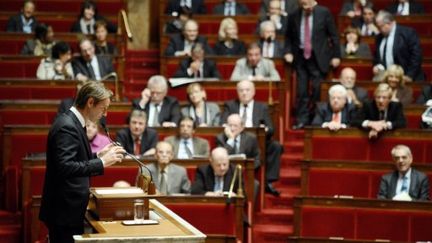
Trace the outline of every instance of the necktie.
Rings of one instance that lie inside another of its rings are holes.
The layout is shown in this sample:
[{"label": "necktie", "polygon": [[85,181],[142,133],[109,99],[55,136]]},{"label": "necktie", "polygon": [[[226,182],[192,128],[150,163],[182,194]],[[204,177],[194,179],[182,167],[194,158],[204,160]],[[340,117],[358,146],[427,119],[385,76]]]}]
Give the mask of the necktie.
[{"label": "necktie", "polygon": [[267,43],[263,44],[265,45],[264,51],[264,55],[262,56],[266,57],[270,57],[270,43],[265,42]]},{"label": "necktie", "polygon": [[88,62],[87,65],[90,76],[89,78],[92,80],[96,80],[95,73],[93,68],[90,62]]},{"label": "necktie", "polygon": [[168,188],[165,176],[165,170],[161,170],[160,175],[161,176],[160,181],[160,193],[166,195],[168,194]]},{"label": "necktie", "polygon": [[243,109],[244,107],[243,111],[242,118],[243,123],[246,124],[247,118],[247,109],[248,105],[247,104],[243,104]]},{"label": "necktie", "polygon": [[368,36],[369,34],[369,29],[367,23],[365,26],[363,35]]},{"label": "necktie", "polygon": [[137,138],[135,138],[134,143],[134,155],[141,155],[141,141],[139,137]]},{"label": "necktie", "polygon": [[252,76],[256,76],[256,66],[253,66],[252,69]]},{"label": "necktie", "polygon": [[196,74],[196,78],[201,78],[201,74],[200,70],[197,70]]},{"label": "necktie", "polygon": [[91,25],[89,24],[86,25],[87,30],[87,34],[91,34],[92,33],[91,30]]},{"label": "necktie", "polygon": [[387,53],[387,45],[388,37],[386,37],[385,40],[383,51],[382,60],[383,66],[387,68],[387,59],[386,61]]},{"label": "necktie", "polygon": [[311,12],[309,11],[305,11],[304,28],[304,57],[305,59],[309,59],[310,58],[312,53],[311,38],[311,33],[309,19]]},{"label": "necktie", "polygon": [[340,112],[336,112],[338,113],[333,113],[332,122],[340,123]]},{"label": "necktie", "polygon": [[192,158],[193,156],[193,155],[188,145],[188,141],[187,140],[183,140],[185,150],[188,156],[188,158]]},{"label": "necktie", "polygon": [[235,154],[238,154],[239,153],[239,149],[238,140],[236,137],[234,140],[234,148]]},{"label": "necktie", "polygon": [[158,110],[159,104],[154,104],[153,119],[152,123],[153,127],[158,127],[160,125],[159,122],[158,115],[159,117],[159,112]]},{"label": "necktie", "polygon": [[215,180],[214,191],[215,192],[223,191],[222,182],[222,177],[220,176],[215,176]]},{"label": "necktie", "polygon": [[408,186],[407,179],[409,179],[405,176],[403,176],[402,181],[401,192],[408,192]]},{"label": "necktie", "polygon": [[385,120],[385,111],[379,111],[380,115],[379,113],[379,119],[381,120]]}]

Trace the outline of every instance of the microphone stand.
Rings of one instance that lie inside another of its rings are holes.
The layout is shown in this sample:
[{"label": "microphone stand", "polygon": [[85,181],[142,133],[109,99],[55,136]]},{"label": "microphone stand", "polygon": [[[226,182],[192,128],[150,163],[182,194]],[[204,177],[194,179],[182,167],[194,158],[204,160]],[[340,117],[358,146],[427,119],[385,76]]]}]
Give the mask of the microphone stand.
[{"label": "microphone stand", "polygon": [[[154,185],[152,176],[151,172],[146,165],[142,162],[134,155],[126,151],[125,154],[129,156],[137,163],[138,163],[140,172],[137,181],[137,186],[143,189],[144,193],[147,193],[148,195],[152,195],[156,194],[155,185]],[[104,130],[110,141],[112,143],[118,146],[123,146],[118,142],[114,142],[111,138],[109,131],[106,125],[106,118],[104,117],[100,119],[100,124]],[[147,169],[148,175],[143,174],[143,168]]]},{"label": "microphone stand", "polygon": [[230,184],[230,187],[226,201],[227,205],[231,203],[232,194],[235,182],[236,182],[237,179],[239,183],[237,191],[237,196],[239,197],[243,197],[244,195],[242,187],[242,167],[241,165],[237,165],[235,168],[233,177]]}]

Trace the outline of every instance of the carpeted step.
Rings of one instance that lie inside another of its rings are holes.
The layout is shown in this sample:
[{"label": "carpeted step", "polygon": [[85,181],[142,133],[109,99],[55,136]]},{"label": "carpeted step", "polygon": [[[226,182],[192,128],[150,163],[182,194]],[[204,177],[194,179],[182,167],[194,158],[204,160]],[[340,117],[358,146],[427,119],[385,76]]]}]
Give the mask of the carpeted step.
[{"label": "carpeted step", "polygon": [[160,63],[158,58],[150,57],[134,57],[132,58],[128,58],[127,61],[126,65],[126,69],[130,69],[132,68],[136,69],[149,68],[159,69]]},{"label": "carpeted step", "polygon": [[274,183],[275,188],[277,188],[281,193],[279,197],[276,197],[270,194],[265,194],[264,199],[264,200],[265,209],[276,209],[274,208],[283,209],[292,209],[293,201],[294,196],[296,196],[300,194],[300,187],[297,185],[293,186],[289,186],[279,185],[278,183]]},{"label": "carpeted step", "polygon": [[17,243],[21,242],[21,225],[0,225],[0,242]]},{"label": "carpeted step", "polygon": [[12,225],[17,224],[19,225],[21,221],[21,214],[19,213],[15,213],[3,210],[0,210],[0,228],[4,226],[2,225]]},{"label": "carpeted step", "polygon": [[259,224],[278,225],[289,225],[293,223],[293,210],[291,209],[283,209],[279,208],[273,209],[274,208],[270,209],[264,209],[260,212],[257,212],[254,216],[254,225],[256,224],[261,225]]},{"label": "carpeted step", "polygon": [[255,225],[253,228],[253,242],[279,243],[285,243],[287,242],[287,238],[293,234],[293,226],[283,225],[284,226],[278,225],[270,225],[265,224],[261,225]]},{"label": "carpeted step", "polygon": [[287,153],[303,153],[304,147],[304,140],[298,139],[296,140],[291,140],[283,144],[284,148],[284,151]]},{"label": "carpeted step", "polygon": [[300,186],[301,171],[300,166],[283,166],[280,170],[280,178],[277,184],[280,186],[296,186]]},{"label": "carpeted step", "polygon": [[151,49],[149,50],[128,50],[126,53],[126,57],[128,58],[141,57],[146,56],[150,57],[159,58],[159,50],[157,49]]},{"label": "carpeted step", "polygon": [[129,69],[125,70],[125,74],[126,80],[135,79],[143,79],[147,80],[149,78],[154,75],[159,74],[159,70],[157,69],[151,68],[148,68],[144,69]]},{"label": "carpeted step", "polygon": [[281,160],[292,161],[301,161],[303,158],[303,153],[283,153],[281,157]]}]

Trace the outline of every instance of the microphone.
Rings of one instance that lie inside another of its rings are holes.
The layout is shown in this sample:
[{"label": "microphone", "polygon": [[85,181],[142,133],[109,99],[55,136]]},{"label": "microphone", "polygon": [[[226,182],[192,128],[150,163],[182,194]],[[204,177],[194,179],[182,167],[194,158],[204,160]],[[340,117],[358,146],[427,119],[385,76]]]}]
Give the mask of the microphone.
[{"label": "microphone", "polygon": [[[147,171],[150,177],[149,185],[147,186],[148,189],[150,184],[154,183],[153,182],[152,174],[151,172],[147,166],[142,162],[134,155],[126,151],[126,148],[125,151],[124,155],[128,155],[129,156],[137,163],[138,163],[140,170],[140,175],[144,176],[143,172],[143,168],[145,168]],[[104,116],[103,115],[99,121],[99,123],[104,130],[110,142],[118,146],[124,147],[119,142],[115,141],[112,140],[110,135],[109,130],[106,125],[106,117]],[[149,193],[150,195],[150,191],[149,189]]]},{"label": "microphone", "polygon": [[107,80],[109,78],[114,78],[116,81],[118,77],[116,72],[112,72],[106,75],[101,78],[101,81]]},{"label": "microphone", "polygon": [[231,179],[230,187],[226,201],[226,205],[227,203],[229,205],[231,202],[232,194],[235,182],[238,180],[238,183],[237,196],[241,197],[243,196],[242,181],[242,167],[241,165],[237,165],[235,168],[232,180]]}]

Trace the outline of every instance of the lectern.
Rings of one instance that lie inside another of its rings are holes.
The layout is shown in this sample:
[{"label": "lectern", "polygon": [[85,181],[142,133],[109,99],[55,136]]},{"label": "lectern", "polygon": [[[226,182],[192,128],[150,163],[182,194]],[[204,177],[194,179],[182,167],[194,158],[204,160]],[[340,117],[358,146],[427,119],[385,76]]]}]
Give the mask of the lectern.
[{"label": "lectern", "polygon": [[[181,218],[156,200],[157,196],[148,195],[141,191],[135,187],[129,188],[92,188],[89,209],[86,215],[86,219],[92,227],[98,233],[94,233],[74,236],[75,242],[173,242],[204,242],[206,236],[193,226]],[[129,220],[133,219],[133,201],[136,199],[144,199],[147,209],[147,218],[158,221],[158,224],[152,225],[124,225],[122,220]]]}]

